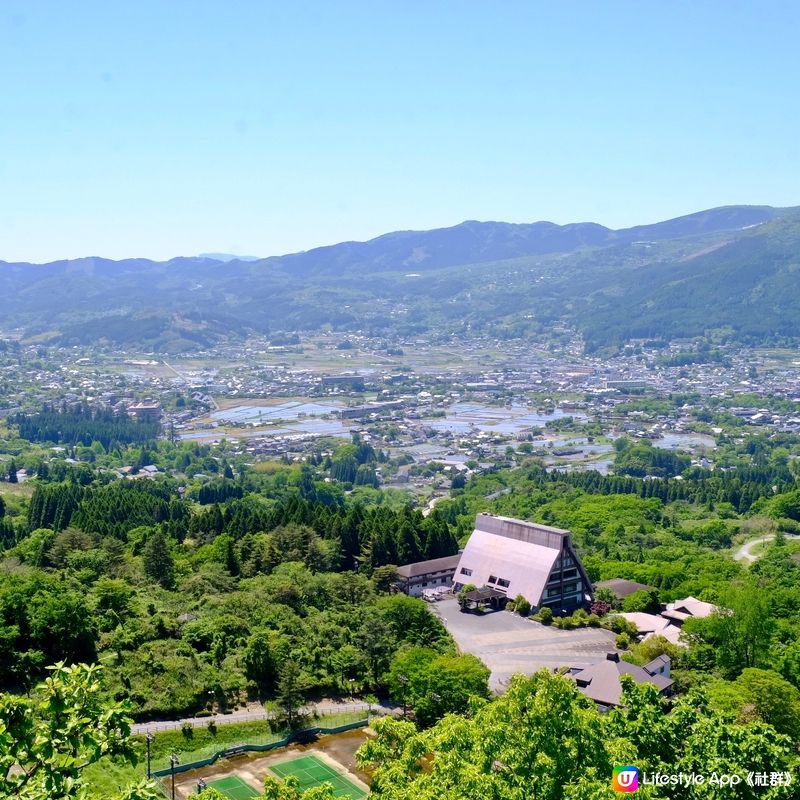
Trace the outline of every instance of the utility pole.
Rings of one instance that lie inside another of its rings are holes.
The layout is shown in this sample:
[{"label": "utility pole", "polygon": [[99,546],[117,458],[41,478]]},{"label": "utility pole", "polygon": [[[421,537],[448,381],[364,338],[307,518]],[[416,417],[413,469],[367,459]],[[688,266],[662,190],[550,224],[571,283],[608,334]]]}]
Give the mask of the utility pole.
[{"label": "utility pole", "polygon": [[171,773],[171,780],[172,800],[175,800],[175,768],[179,762],[178,756],[173,752],[170,757]]},{"label": "utility pole", "polygon": [[397,679],[401,684],[403,688],[402,692],[403,712],[403,720],[407,719],[407,702],[406,704],[407,685],[409,680],[407,676],[400,674]]},{"label": "utility pole", "polygon": [[148,731],[146,735],[147,757],[147,776],[149,780],[151,777],[151,744],[155,738],[152,732]]}]

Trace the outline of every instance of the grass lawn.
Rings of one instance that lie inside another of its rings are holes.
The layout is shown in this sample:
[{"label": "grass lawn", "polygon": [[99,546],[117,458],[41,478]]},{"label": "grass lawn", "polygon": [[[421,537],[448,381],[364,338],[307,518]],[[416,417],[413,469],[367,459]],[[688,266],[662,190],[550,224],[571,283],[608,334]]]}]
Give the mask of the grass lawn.
[{"label": "grass lawn", "polygon": [[19,497],[30,498],[33,494],[35,488],[35,484],[30,482],[18,483],[13,483],[3,482],[0,486],[0,495],[5,495],[15,497]]}]

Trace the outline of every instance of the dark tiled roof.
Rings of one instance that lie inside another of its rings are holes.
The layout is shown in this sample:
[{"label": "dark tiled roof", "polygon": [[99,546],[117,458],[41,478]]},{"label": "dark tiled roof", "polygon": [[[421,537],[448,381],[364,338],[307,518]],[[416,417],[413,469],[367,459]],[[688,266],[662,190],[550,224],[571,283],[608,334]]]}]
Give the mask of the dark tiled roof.
[{"label": "dark tiled roof", "polygon": [[608,706],[620,705],[621,700],[621,675],[628,674],[638,683],[652,683],[663,693],[672,686],[673,680],[658,674],[653,675],[644,668],[620,660],[616,654],[609,654],[607,659],[595,663],[583,669],[572,669],[571,674],[578,684],[580,691],[586,696],[600,704]]},{"label": "dark tiled roof", "polygon": [[491,587],[484,586],[484,587],[473,590],[465,595],[466,599],[473,602],[481,602],[495,598],[505,598],[507,594]]},{"label": "dark tiled roof", "polygon": [[417,577],[431,573],[452,570],[454,572],[460,558],[460,554],[404,565],[397,568],[397,571],[400,576],[407,579]]},{"label": "dark tiled roof", "polygon": [[617,598],[622,599],[638,591],[648,591],[652,589],[650,586],[624,579],[612,579],[595,583],[595,589],[605,588],[609,589]]}]

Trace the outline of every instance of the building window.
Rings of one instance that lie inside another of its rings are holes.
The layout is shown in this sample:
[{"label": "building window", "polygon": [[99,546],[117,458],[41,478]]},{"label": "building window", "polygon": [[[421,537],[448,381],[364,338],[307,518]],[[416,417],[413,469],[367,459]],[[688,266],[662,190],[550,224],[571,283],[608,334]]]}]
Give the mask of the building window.
[{"label": "building window", "polygon": [[497,577],[492,575],[488,577],[488,583],[493,584],[497,583]]},{"label": "building window", "polygon": [[564,571],[563,576],[565,579],[568,578],[572,578],[577,576],[577,570],[576,568],[572,568]]},{"label": "building window", "polygon": [[498,586],[506,588],[510,586],[510,581],[505,579],[499,579],[497,582]]},{"label": "building window", "polygon": [[460,573],[467,576],[471,576],[472,574],[472,569],[465,568],[461,568]]}]

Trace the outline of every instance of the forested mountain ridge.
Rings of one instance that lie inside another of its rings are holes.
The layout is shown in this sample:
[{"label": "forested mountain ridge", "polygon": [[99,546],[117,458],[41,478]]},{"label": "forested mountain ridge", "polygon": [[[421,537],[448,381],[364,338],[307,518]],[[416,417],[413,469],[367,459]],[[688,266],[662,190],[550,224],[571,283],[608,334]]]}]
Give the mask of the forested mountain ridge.
[{"label": "forested mountain ridge", "polygon": [[706,211],[655,224],[614,231],[591,222],[560,226],[546,222],[520,224],[469,221],[445,230],[392,232],[367,242],[348,242],[299,253],[253,261],[179,257],[166,262],[86,258],[39,265],[0,262],[0,313],[7,326],[60,343],[109,343],[167,352],[200,349],[228,336],[289,330],[314,331],[325,325],[344,331],[361,330],[374,335],[408,335],[434,329],[446,335],[471,330],[506,336],[532,335],[561,320],[580,329],[591,347],[613,345],[629,337],[698,335],[715,328],[729,328],[735,338],[762,340],[794,336],[799,315],[791,287],[800,246],[800,211],[762,206],[731,206]]}]

